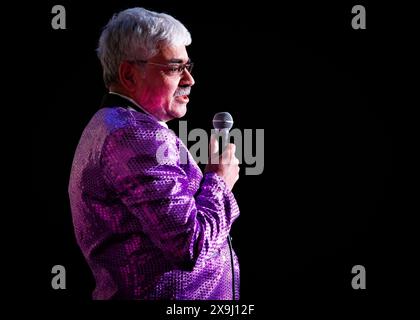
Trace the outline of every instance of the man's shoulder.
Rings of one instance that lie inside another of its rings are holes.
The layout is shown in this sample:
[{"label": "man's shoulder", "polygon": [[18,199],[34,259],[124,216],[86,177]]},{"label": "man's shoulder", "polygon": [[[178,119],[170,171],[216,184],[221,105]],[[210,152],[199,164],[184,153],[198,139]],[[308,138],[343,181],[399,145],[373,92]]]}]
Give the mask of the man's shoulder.
[{"label": "man's shoulder", "polygon": [[142,143],[152,149],[156,149],[164,142],[170,145],[177,145],[177,138],[175,133],[170,129],[162,125],[150,116],[149,115],[125,108],[119,107],[114,107],[110,108],[101,108],[93,117],[91,126],[97,128],[103,128],[102,131],[108,142],[114,141],[113,143],[119,142],[124,144],[128,141],[138,143]]},{"label": "man's shoulder", "polygon": [[134,130],[139,129],[148,130],[152,130],[167,129],[162,126],[156,121],[146,114],[138,112],[134,110],[128,108],[118,107],[109,107],[100,109],[96,112],[91,121],[97,125],[99,124],[105,127],[109,134],[118,130]]}]

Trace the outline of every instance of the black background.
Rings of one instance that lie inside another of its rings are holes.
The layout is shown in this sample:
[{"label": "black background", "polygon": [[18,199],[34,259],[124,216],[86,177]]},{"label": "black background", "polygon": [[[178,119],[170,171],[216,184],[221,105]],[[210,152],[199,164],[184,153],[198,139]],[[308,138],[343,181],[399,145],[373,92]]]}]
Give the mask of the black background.
[{"label": "black background", "polygon": [[[390,247],[389,233],[382,229],[394,204],[391,192],[394,117],[388,104],[391,93],[387,78],[391,67],[388,62],[393,52],[389,40],[396,37],[387,19],[392,8],[363,2],[315,3],[270,4],[257,1],[234,4],[229,2],[117,1],[95,5],[73,1],[59,3],[47,2],[38,6],[42,13],[40,21],[42,43],[37,50],[40,58],[38,67],[43,79],[36,83],[38,106],[31,109],[33,118],[32,151],[33,211],[37,225],[38,236],[28,251],[33,257],[36,272],[34,299],[59,302],[88,301],[94,286],[93,278],[77,246],[73,232],[67,187],[72,158],[83,128],[97,109],[104,93],[100,64],[95,52],[101,29],[115,12],[135,6],[168,13],[180,20],[190,30],[193,40],[187,51],[195,64],[193,75],[195,80],[186,117],[189,129],[196,128],[211,129],[211,119],[216,111],[230,111],[238,129],[265,129],[264,173],[257,176],[242,175],[234,189],[242,214],[232,228],[233,244],[241,265],[241,299],[255,304],[269,313],[283,297],[299,300],[304,297],[361,301],[387,290],[383,280]],[[51,267],[57,264],[65,265],[67,273],[67,290],[56,291],[51,288]],[[367,12],[367,30],[353,30],[351,26],[351,8],[357,4],[364,4]],[[351,286],[351,268],[358,264],[365,266],[367,273],[367,290],[353,290]],[[66,7],[67,30],[53,30],[51,26],[51,9],[57,3]],[[174,121],[168,124],[177,132],[178,122]]]}]

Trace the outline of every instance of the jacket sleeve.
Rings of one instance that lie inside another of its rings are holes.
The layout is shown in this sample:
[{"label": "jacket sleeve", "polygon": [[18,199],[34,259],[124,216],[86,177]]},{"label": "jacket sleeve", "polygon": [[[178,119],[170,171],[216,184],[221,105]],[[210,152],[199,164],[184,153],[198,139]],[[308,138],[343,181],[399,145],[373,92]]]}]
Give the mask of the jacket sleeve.
[{"label": "jacket sleeve", "polygon": [[132,214],[138,219],[143,231],[162,252],[168,261],[181,268],[192,269],[199,256],[204,259],[212,257],[222,246],[225,242],[233,221],[238,217],[239,211],[235,198],[221,177],[214,173],[207,173],[196,188],[192,185],[196,179],[190,179],[180,164],[179,141],[173,132],[167,129],[161,131],[160,135],[166,146],[169,153],[165,161],[158,161],[157,155],[162,144],[156,137],[156,132],[143,129],[125,128],[114,132],[106,139],[101,156],[102,169],[106,180],[117,195]]}]

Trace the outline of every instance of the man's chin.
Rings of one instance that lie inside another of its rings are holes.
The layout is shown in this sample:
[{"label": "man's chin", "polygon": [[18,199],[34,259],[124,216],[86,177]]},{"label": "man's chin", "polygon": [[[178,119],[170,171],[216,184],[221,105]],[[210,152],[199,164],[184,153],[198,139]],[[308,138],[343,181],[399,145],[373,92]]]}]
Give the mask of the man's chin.
[{"label": "man's chin", "polygon": [[182,118],[187,112],[187,104],[178,104],[174,110],[173,115],[176,118]]}]

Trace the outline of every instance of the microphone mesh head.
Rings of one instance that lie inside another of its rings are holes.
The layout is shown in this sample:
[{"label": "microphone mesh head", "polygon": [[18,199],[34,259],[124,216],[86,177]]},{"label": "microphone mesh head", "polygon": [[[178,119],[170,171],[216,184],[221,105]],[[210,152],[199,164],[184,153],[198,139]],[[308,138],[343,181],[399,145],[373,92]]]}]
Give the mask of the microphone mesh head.
[{"label": "microphone mesh head", "polygon": [[216,129],[228,129],[232,128],[233,124],[233,119],[229,112],[219,112],[214,115],[213,122],[213,127]]}]

